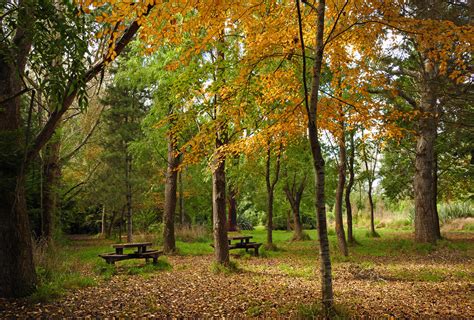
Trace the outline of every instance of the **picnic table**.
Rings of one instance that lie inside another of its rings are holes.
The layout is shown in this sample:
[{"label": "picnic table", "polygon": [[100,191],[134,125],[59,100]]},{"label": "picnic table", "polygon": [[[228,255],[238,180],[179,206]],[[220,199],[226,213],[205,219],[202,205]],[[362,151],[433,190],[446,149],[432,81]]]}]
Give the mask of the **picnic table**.
[{"label": "picnic table", "polygon": [[[258,256],[258,250],[262,243],[260,243],[249,241],[254,237],[250,236],[230,236],[228,237],[229,245],[229,250],[232,249],[240,249],[244,248],[247,253],[249,249],[253,249],[255,254],[253,255]],[[232,241],[236,241],[233,244]]]},{"label": "picnic table", "polygon": [[[152,246],[152,242],[144,242],[142,243],[133,243],[113,244],[112,246],[115,250],[115,252],[111,253],[100,254],[99,256],[106,260],[107,264],[113,264],[117,261],[125,260],[130,259],[137,259],[144,258],[147,263],[151,257],[155,265],[159,256],[162,252],[155,249],[146,250],[147,248]],[[129,253],[124,253],[124,249],[133,249],[136,248],[136,251]]]}]

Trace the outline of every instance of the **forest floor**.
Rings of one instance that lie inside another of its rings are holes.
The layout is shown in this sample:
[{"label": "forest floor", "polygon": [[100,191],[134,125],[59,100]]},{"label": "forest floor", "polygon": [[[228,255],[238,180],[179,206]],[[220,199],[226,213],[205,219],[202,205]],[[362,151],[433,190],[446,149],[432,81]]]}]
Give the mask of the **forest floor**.
[{"label": "forest floor", "polygon": [[[61,265],[62,270],[50,271],[47,267],[39,268],[39,274],[43,283],[36,294],[28,298],[12,300],[0,300],[0,318],[124,317],[129,318],[140,317],[207,318],[211,317],[248,318],[313,318],[319,316],[320,286],[316,241],[290,242],[291,232],[275,231],[274,238],[279,251],[263,251],[259,258],[237,251],[231,251],[231,259],[237,264],[237,271],[214,270],[212,250],[207,241],[187,243],[179,241],[180,255],[161,257],[157,266],[134,260],[119,262],[116,267],[106,266],[96,254],[110,251],[110,241],[78,236],[59,249],[50,263],[55,266]],[[335,299],[339,312],[344,317],[407,318],[474,319],[474,232],[449,232],[437,246],[413,244],[410,231],[381,230],[381,238],[367,238],[361,229],[356,234],[360,245],[350,248],[350,257],[343,257],[337,253],[334,235],[329,236],[332,243],[333,281]],[[252,235],[258,241],[263,241],[265,234],[262,230],[243,232]],[[315,231],[309,231],[311,238],[316,239]]]}]

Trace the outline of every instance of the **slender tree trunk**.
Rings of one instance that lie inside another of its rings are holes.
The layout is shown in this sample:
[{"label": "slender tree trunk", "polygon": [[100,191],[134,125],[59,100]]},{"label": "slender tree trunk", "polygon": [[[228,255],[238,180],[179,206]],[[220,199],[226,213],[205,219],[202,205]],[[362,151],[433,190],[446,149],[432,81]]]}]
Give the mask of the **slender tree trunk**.
[{"label": "slender tree trunk", "polygon": [[320,0],[317,7],[316,34],[316,47],[314,61],[310,102],[308,104],[307,95],[308,91],[306,85],[306,65],[304,41],[299,0],[296,1],[297,6],[299,27],[299,31],[303,57],[303,81],[305,92],[305,103],[308,116],[308,124],[309,138],[315,171],[316,189],[317,229],[318,227],[319,250],[321,279],[322,301],[323,308],[326,316],[333,310],[333,296],[331,266],[326,216],[325,199],[325,164],[318,135],[317,119],[318,109],[318,100],[324,51],[324,42],[323,37],[324,33],[325,13],[325,0]]},{"label": "slender tree trunk", "polygon": [[266,176],[267,198],[267,247],[272,249],[273,245],[273,240],[272,236],[273,232],[273,212],[274,192],[275,186],[278,181],[279,177],[280,164],[280,160],[281,146],[276,157],[275,171],[275,175],[273,181],[271,178],[271,149],[270,142],[268,142],[267,148],[266,169],[266,173],[265,178]]},{"label": "slender tree trunk", "polygon": [[338,138],[339,142],[339,157],[338,176],[338,180],[336,192],[335,207],[336,232],[337,236],[339,249],[344,256],[348,256],[348,250],[345,235],[343,224],[342,208],[343,204],[343,196],[344,188],[346,177],[346,150],[344,134],[344,123],[342,122],[342,128],[341,137]]},{"label": "slender tree trunk", "polygon": [[117,211],[113,209],[112,210],[112,215],[110,220],[110,224],[108,225],[107,230],[106,238],[110,238],[112,234],[112,232],[115,222],[116,215]]},{"label": "slender tree trunk", "polygon": [[174,139],[169,133],[168,140],[168,163],[166,176],[165,193],[164,222],[164,231],[163,238],[164,236],[163,251],[166,253],[171,253],[176,250],[174,226],[175,215],[177,199],[177,183],[179,159],[176,148]]},{"label": "slender tree trunk", "polygon": [[132,187],[131,180],[132,162],[132,158],[128,151],[128,147],[126,150],[126,163],[125,161],[126,168],[125,172],[126,176],[125,175],[126,189],[126,207],[127,227],[127,242],[133,242],[132,217]]},{"label": "slender tree trunk", "polygon": [[288,209],[290,210],[287,210],[287,231],[289,231],[293,230],[292,223],[291,224],[293,210],[292,209]]},{"label": "slender tree trunk", "polygon": [[229,184],[228,193],[228,231],[236,231],[237,229],[237,202],[236,197],[237,193],[234,186]]},{"label": "slender tree trunk", "polygon": [[[378,235],[375,229],[374,205],[373,200],[372,193],[373,183],[375,171],[375,165],[377,164],[374,164],[374,170],[370,169],[369,167],[368,156],[364,146],[363,152],[364,156],[364,164],[366,169],[368,186],[368,190],[367,192],[369,201],[370,215],[370,231],[372,236],[374,237],[378,236]],[[378,159],[373,160],[376,162],[377,160]]]},{"label": "slender tree trunk", "polygon": [[434,160],[433,181],[433,195],[434,217],[434,221],[435,225],[434,226],[437,237],[441,241],[442,237],[440,229],[439,216],[437,208],[438,183],[438,156],[435,150]]},{"label": "slender tree trunk", "polygon": [[21,112],[21,92],[24,88],[21,78],[25,70],[26,60],[31,48],[32,35],[30,31],[34,22],[34,5],[20,1],[18,5],[18,15],[17,28],[12,40],[16,49],[6,48],[6,43],[0,43],[0,182],[0,297],[18,297],[28,295],[34,290],[36,283],[36,273],[33,259],[31,234],[26,204],[25,182],[26,178],[25,157],[26,145],[28,145],[29,123],[26,132],[26,141],[22,125]]},{"label": "slender tree trunk", "polygon": [[181,227],[185,225],[185,216],[184,197],[184,189],[182,177],[182,171],[179,171],[178,174],[179,197],[179,213]]},{"label": "slender tree trunk", "polygon": [[58,130],[52,140],[47,144],[43,154],[43,175],[44,179],[42,197],[42,201],[43,207],[41,219],[41,236],[49,243],[52,239],[55,226],[55,220],[57,215],[58,203],[58,192],[61,174],[60,155],[60,135]]},{"label": "slender tree trunk", "polygon": [[355,149],[354,140],[354,135],[353,131],[350,135],[350,142],[349,165],[348,169],[349,173],[349,180],[346,187],[345,198],[346,209],[347,221],[347,227],[348,241],[351,245],[355,243],[355,239],[353,235],[353,225],[352,210],[350,196],[352,188],[354,184],[354,180],[355,176],[354,171]]},{"label": "slender tree trunk", "polygon": [[305,186],[306,180],[306,173],[301,181],[300,181],[298,189],[296,187],[296,173],[293,177],[293,182],[291,187],[287,181],[284,187],[285,194],[290,204],[292,213],[293,213],[293,217],[294,231],[293,240],[298,241],[303,239],[303,230],[301,222],[300,213],[300,205]]},{"label": "slender tree trunk", "polygon": [[102,208],[101,225],[101,236],[103,237],[105,236],[106,228],[106,215],[105,204],[103,204]]},{"label": "slender tree trunk", "polygon": [[273,206],[274,194],[272,189],[268,189],[270,190],[267,190],[267,244],[269,247],[273,245],[273,239],[272,235],[273,227]]},{"label": "slender tree trunk", "polygon": [[372,182],[373,181],[369,180],[368,184],[368,195],[370,211],[370,224],[371,232],[372,236],[375,236],[377,234],[375,229],[374,206],[372,195]]}]

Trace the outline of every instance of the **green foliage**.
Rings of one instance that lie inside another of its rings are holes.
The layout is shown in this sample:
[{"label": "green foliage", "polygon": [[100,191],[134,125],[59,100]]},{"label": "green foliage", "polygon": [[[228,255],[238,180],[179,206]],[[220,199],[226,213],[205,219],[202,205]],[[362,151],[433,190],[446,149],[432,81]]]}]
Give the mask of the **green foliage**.
[{"label": "green foliage", "polygon": [[451,220],[455,219],[464,218],[470,218],[474,217],[474,204],[469,201],[464,201],[466,202],[461,202],[443,203],[438,206],[438,211],[439,219],[444,223]]}]

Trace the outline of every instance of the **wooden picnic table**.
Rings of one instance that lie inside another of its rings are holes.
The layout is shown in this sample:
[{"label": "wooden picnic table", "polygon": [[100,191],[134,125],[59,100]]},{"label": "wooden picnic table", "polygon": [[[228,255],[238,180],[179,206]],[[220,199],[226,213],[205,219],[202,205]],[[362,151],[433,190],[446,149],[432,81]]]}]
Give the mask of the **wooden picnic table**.
[{"label": "wooden picnic table", "polygon": [[[157,259],[162,253],[162,251],[154,250],[147,250],[147,247],[153,246],[151,242],[145,242],[141,243],[131,243],[115,244],[111,246],[115,249],[115,252],[113,253],[100,254],[99,256],[106,260],[106,263],[113,264],[117,261],[125,260],[130,259],[135,259],[144,258],[147,262],[151,258],[153,259],[153,263],[157,263]],[[136,248],[136,251],[132,253],[124,253],[124,249],[129,249],[132,248]]]},{"label": "wooden picnic table", "polygon": [[229,245],[231,245],[231,241],[234,240],[239,240],[241,245],[244,245],[245,243],[249,243],[253,236],[230,236],[229,238],[228,236]]},{"label": "wooden picnic table", "polygon": [[146,248],[148,245],[148,247],[152,245],[152,243],[150,242],[145,242],[141,243],[131,243],[115,244],[111,246],[114,248],[115,248],[116,254],[123,254],[123,250],[126,248],[137,248],[137,253],[141,253],[146,252]]}]

